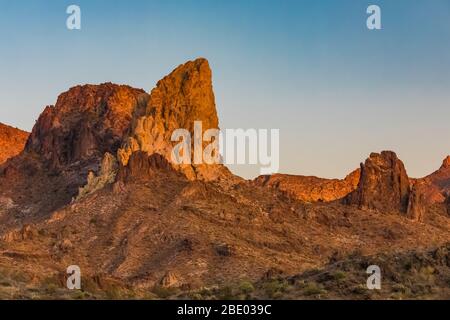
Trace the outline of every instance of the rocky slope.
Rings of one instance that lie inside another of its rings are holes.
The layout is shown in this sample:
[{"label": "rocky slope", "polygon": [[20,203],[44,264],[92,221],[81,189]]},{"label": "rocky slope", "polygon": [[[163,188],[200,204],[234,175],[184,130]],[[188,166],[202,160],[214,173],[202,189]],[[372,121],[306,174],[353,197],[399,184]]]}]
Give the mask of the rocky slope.
[{"label": "rocky slope", "polygon": [[134,110],[145,103],[148,97],[143,90],[107,83],[100,85],[87,85],[74,87],[59,96],[55,105],[46,107],[37,121],[26,143],[24,152],[0,167],[0,186],[3,202],[8,204],[9,210],[2,210],[0,205],[0,229],[20,224],[36,221],[47,217],[54,210],[68,203],[78,194],[79,188],[86,184],[90,172],[99,173],[101,161],[105,153],[115,154],[123,141],[124,136],[128,131]]},{"label": "rocky slope", "polygon": [[23,150],[28,137],[29,133],[13,127],[0,123],[0,164],[4,163],[8,159],[19,154]]},{"label": "rocky slope", "polygon": [[[364,256],[388,252],[440,246],[450,239],[450,223],[446,203],[437,201],[432,207],[422,206],[423,196],[410,183],[402,163],[393,152],[373,153],[361,168],[342,181],[280,175],[249,181],[233,176],[223,165],[173,164],[170,157],[172,130],[183,127],[193,134],[193,121],[201,120],[204,130],[219,126],[212,87],[212,75],[207,60],[199,59],[180,66],[158,83],[149,94],[139,89],[111,84],[77,86],[62,94],[54,106],[47,107],[39,118],[22,153],[0,166],[0,276],[18,286],[4,294],[0,285],[0,296],[15,297],[32,292],[45,292],[45,296],[56,294],[64,288],[67,266],[77,264],[82,268],[84,292],[95,292],[101,297],[161,297],[168,289],[189,292],[206,287],[226,285],[243,279],[255,281],[273,274],[295,275],[312,268],[323,268],[332,259],[345,256],[357,250]],[[428,178],[429,183],[441,187],[441,178]],[[12,269],[25,282],[11,277]],[[413,213],[419,218],[411,220]]]}]

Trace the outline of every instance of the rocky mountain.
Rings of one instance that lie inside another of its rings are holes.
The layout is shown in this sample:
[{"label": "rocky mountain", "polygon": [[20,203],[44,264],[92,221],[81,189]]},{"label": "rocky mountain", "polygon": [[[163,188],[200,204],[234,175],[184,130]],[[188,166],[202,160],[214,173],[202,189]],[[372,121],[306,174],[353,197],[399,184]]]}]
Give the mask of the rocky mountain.
[{"label": "rocky mountain", "polygon": [[8,159],[17,155],[23,150],[28,137],[29,133],[13,127],[0,123],[0,164],[4,163]]},{"label": "rocky mountain", "polygon": [[46,107],[37,121],[26,143],[24,151],[19,155],[0,167],[0,185],[5,201],[11,204],[10,214],[0,214],[1,229],[11,225],[27,223],[48,217],[54,210],[69,203],[77,195],[79,188],[86,184],[90,172],[97,173],[100,169],[100,164],[105,153],[115,154],[123,141],[124,135],[128,132],[134,110],[146,102],[147,95],[143,90],[108,83],[100,85],[87,85],[74,87],[59,96],[55,105]]},{"label": "rocky mountain", "polygon": [[46,107],[33,129],[25,149],[26,153],[38,155],[41,160],[49,163],[52,169],[61,169],[77,162],[95,162],[107,152],[115,154],[121,145],[124,137],[129,131],[134,111],[144,106],[148,100],[148,96],[144,91],[126,86],[122,86],[106,83],[98,86],[92,85],[77,86],[59,96],[55,106]]},{"label": "rocky mountain", "polygon": [[[55,105],[46,107],[36,123],[23,151],[0,166],[0,298],[55,298],[163,298],[179,292],[181,297],[210,288],[231,287],[242,281],[257,282],[278,275],[284,279],[314,269],[327,268],[330,261],[345,260],[357,251],[368,260],[381,253],[433,248],[442,245],[450,240],[450,221],[444,196],[428,205],[422,191],[430,186],[444,193],[446,168],[424,179],[410,180],[403,165],[393,152],[373,153],[360,168],[342,180],[283,175],[265,176],[250,182],[235,176],[223,165],[188,164],[174,165],[170,158],[172,130],[183,128],[192,134],[194,121],[202,121],[203,130],[219,127],[213,91],[211,69],[204,58],[182,64],[160,81],[150,93],[126,86],[111,84],[77,86],[60,95]],[[81,267],[83,290],[76,292],[65,290],[66,267],[75,264]]]}]

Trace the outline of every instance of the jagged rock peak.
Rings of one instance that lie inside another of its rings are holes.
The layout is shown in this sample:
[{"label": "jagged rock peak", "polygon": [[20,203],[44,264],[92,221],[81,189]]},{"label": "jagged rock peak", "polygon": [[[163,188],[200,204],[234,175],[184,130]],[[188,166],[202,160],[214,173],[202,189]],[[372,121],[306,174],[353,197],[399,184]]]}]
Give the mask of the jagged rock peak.
[{"label": "jagged rock peak", "polygon": [[[212,73],[207,60],[202,57],[194,61],[190,61],[178,67],[157,83],[156,87],[152,90],[146,107],[135,112],[132,124],[131,134],[118,152],[118,159],[123,166],[127,165],[133,152],[141,151],[150,155],[157,153],[163,156],[170,162],[172,148],[174,144],[171,140],[172,132],[177,129],[187,129],[193,138],[195,121],[201,121],[203,132],[208,129],[218,129],[219,122],[218,120],[212,83]],[[185,165],[176,167],[190,179],[203,178],[212,179],[225,174],[226,169],[222,166],[210,165]]]},{"label": "jagged rock peak", "polygon": [[361,176],[356,190],[348,196],[346,203],[355,204],[363,208],[375,209],[383,211],[400,211],[406,213],[408,206],[408,201],[410,193],[410,186],[409,179],[402,161],[398,159],[397,155],[391,151],[384,151],[380,153],[372,153],[361,167]]},{"label": "jagged rock peak", "polygon": [[446,157],[443,161],[442,166],[441,164],[441,169],[445,169],[450,167],[450,155]]},{"label": "jagged rock peak", "polygon": [[59,96],[55,106],[48,106],[39,117],[26,144],[26,151],[30,153],[36,153],[46,160],[50,162],[52,166],[57,168],[81,160],[91,159],[95,157],[100,159],[107,152],[115,154],[120,146],[124,137],[128,131],[134,110],[140,105],[145,105],[149,97],[142,89],[135,89],[128,86],[109,83],[99,85],[86,85],[74,87]]}]

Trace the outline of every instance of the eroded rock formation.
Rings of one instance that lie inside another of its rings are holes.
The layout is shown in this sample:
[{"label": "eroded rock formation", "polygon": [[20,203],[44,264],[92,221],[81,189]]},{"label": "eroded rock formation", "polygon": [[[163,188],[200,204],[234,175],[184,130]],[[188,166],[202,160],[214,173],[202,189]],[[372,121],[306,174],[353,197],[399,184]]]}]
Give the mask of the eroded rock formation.
[{"label": "eroded rock formation", "polygon": [[277,189],[293,197],[306,202],[328,202],[343,198],[351,192],[355,190],[358,184],[360,176],[360,170],[357,169],[341,180],[337,179],[326,179],[310,176],[306,176],[279,174],[268,176],[261,176],[255,179],[254,183],[258,185],[271,187],[272,188]]},{"label": "eroded rock formation", "polygon": [[[126,166],[133,152],[141,151],[150,155],[156,153],[161,155],[171,162],[171,151],[175,143],[170,140],[175,129],[185,129],[189,131],[193,139],[194,135],[194,121],[201,121],[203,132],[209,129],[218,129],[218,121],[212,84],[211,70],[207,60],[200,58],[180,66],[167,76],[158,82],[156,87],[151,92],[147,105],[136,110],[132,123],[131,133],[122,147],[118,152],[118,157],[121,164]],[[200,179],[209,180],[229,175],[228,169],[220,165],[204,165],[183,165],[175,166],[180,170],[190,179]]]},{"label": "eroded rock formation", "polygon": [[157,153],[150,155],[142,151],[134,151],[131,155],[126,166],[122,165],[121,164],[117,181],[124,182],[142,180],[147,180],[153,177],[155,172],[161,170],[170,172],[174,171],[171,165],[166,158],[161,155]]},{"label": "eroded rock formation", "polygon": [[52,167],[57,169],[81,160],[89,160],[94,158],[101,159],[106,152],[115,154],[120,146],[129,128],[133,111],[146,104],[148,97],[145,91],[125,86],[107,83],[100,85],[91,85],[77,86],[60,95],[55,106],[46,107],[33,129],[26,146],[26,152],[37,154],[50,163]]},{"label": "eroded rock formation", "polygon": [[118,168],[118,164],[116,158],[112,155],[110,153],[106,153],[103,158],[100,168],[100,172],[97,177],[94,172],[90,171],[87,178],[87,184],[83,187],[79,188],[79,193],[77,199],[80,199],[85,196],[101,189],[107,185],[113,183],[116,177]]},{"label": "eroded rock formation", "polygon": [[426,212],[427,206],[425,199],[424,187],[425,188],[424,184],[418,181],[413,186],[410,193],[407,211],[407,216],[411,219],[417,221],[423,221]]},{"label": "eroded rock formation", "polygon": [[391,151],[384,151],[380,153],[372,153],[368,159],[361,166],[361,175],[357,189],[348,196],[346,200],[347,203],[357,205],[361,208],[374,209],[386,212],[394,211],[407,212],[410,189],[410,182],[402,161],[398,159],[396,154]]}]

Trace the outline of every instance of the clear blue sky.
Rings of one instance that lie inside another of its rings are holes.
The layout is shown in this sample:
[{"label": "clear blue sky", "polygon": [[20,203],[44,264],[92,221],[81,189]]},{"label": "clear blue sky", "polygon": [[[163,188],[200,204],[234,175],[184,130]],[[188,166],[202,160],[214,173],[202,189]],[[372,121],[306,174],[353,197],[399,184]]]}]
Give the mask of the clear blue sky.
[{"label": "clear blue sky", "polygon": [[[329,0],[292,1],[280,0],[187,0],[105,1],[101,0],[65,1],[0,1],[0,121],[29,130],[46,104],[54,104],[58,94],[77,84],[107,82],[124,83],[150,91],[157,80],[185,61],[201,56],[208,58],[212,67],[217,104],[222,128],[279,128],[281,137],[281,172],[334,177],[341,177],[358,166],[371,151],[393,149],[403,159],[411,176],[422,176],[438,168],[445,155],[450,154],[450,0],[393,0],[389,1]],[[378,4],[382,11],[382,31],[369,31],[366,27],[366,9],[369,4]],[[82,12],[82,31],[66,30],[66,7],[71,4],[80,5]],[[249,177],[257,173],[256,168],[235,168],[237,173]]]}]

